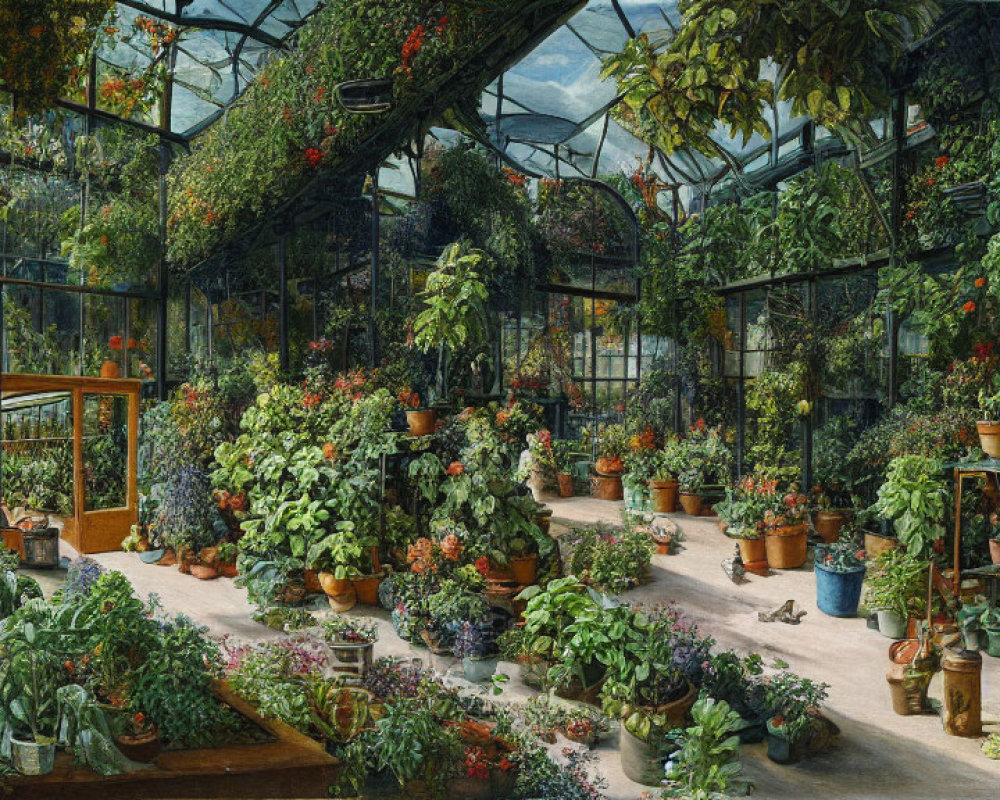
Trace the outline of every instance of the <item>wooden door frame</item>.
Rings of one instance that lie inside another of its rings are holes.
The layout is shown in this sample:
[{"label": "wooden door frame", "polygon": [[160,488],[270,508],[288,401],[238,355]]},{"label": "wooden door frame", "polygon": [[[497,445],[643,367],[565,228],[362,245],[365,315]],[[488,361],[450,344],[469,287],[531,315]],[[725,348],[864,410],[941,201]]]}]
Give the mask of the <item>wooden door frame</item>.
[{"label": "wooden door frame", "polygon": [[[66,392],[70,394],[72,405],[74,456],[74,511],[72,519],[67,521],[61,536],[81,554],[103,552],[120,549],[120,542],[128,533],[130,527],[138,522],[138,490],[137,486],[139,405],[142,381],[135,379],[10,374],[4,373],[0,378],[0,391],[21,393]],[[86,511],[83,454],[83,411],[85,395],[115,395],[127,397],[127,414],[126,503],[122,508]]]}]

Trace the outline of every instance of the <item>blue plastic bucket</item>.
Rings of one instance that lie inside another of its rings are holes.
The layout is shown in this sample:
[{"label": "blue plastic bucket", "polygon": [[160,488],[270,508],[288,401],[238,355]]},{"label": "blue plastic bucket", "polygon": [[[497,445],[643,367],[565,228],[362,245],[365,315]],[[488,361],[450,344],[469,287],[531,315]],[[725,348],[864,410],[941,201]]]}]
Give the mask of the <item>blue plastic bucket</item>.
[{"label": "blue plastic bucket", "polygon": [[820,610],[829,615],[840,617],[851,617],[856,616],[861,594],[865,570],[864,565],[847,572],[833,572],[817,562],[815,569],[817,592],[817,604]]}]

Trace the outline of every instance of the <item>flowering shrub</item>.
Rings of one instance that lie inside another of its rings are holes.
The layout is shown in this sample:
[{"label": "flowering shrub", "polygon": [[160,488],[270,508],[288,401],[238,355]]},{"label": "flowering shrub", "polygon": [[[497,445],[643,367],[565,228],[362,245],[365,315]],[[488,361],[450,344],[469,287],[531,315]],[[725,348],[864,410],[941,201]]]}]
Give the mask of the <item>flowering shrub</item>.
[{"label": "flowering shrub", "polygon": [[831,572],[842,573],[853,572],[864,567],[866,555],[864,549],[855,542],[848,539],[843,539],[831,544],[823,545],[817,547],[815,556],[817,565],[821,565],[825,569]]}]

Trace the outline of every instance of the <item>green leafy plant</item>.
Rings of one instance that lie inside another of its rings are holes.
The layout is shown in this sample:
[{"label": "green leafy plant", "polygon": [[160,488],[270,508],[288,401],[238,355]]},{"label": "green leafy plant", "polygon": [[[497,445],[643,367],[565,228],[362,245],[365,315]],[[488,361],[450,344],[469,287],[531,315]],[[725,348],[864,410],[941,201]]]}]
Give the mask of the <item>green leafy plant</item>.
[{"label": "green leafy plant", "polygon": [[926,603],[928,563],[907,553],[893,549],[884,552],[870,565],[866,578],[867,595],[866,604],[871,608],[891,611],[905,621],[911,614],[918,615],[923,613]]},{"label": "green leafy plant", "polygon": [[370,549],[378,544],[377,538],[370,536],[358,536],[355,532],[354,523],[342,521],[337,523],[334,531],[312,545],[307,554],[307,565],[320,571],[332,573],[337,580],[355,578],[361,576],[366,568],[366,559],[370,559]]},{"label": "green leafy plant", "polygon": [[691,711],[693,725],[671,736],[672,741],[678,748],[670,757],[666,765],[667,788],[663,797],[684,798],[688,800],[711,800],[720,796],[743,795],[748,792],[748,783],[740,777],[742,769],[739,757],[740,738],[734,733],[744,724],[739,714],[732,710],[726,702],[702,695],[695,703]]},{"label": "green leafy plant", "polygon": [[798,741],[812,723],[812,715],[827,697],[828,684],[814,682],[810,679],[801,677],[788,671],[784,671],[767,679],[764,684],[768,716],[769,731],[774,731],[792,742]]},{"label": "green leafy plant", "polygon": [[947,494],[942,482],[936,475],[940,470],[940,464],[934,459],[916,455],[896,457],[890,464],[885,481],[879,489],[877,501],[873,508],[879,516],[892,522],[894,531],[909,554],[916,557],[928,554],[932,544],[943,537],[945,532],[944,524]]}]

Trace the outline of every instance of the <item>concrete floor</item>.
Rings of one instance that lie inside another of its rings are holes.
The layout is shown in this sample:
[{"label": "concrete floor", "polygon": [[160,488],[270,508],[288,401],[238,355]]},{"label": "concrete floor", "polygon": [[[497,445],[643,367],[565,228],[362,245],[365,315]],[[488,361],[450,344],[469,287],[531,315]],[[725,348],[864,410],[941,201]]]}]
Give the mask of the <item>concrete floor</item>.
[{"label": "concrete floor", "polygon": [[[831,685],[826,713],[842,730],[836,749],[793,766],[779,766],[766,759],[764,744],[744,746],[741,751],[746,774],[756,786],[755,797],[771,800],[802,800],[810,798],[929,800],[995,800],[1000,797],[1000,762],[989,760],[979,752],[980,741],[946,736],[938,715],[900,716],[893,713],[885,677],[889,642],[860,619],[829,618],[816,608],[814,579],[810,569],[773,573],[768,577],[751,576],[740,587],[731,582],[719,565],[732,552],[732,542],[720,533],[714,520],[674,516],[685,537],[682,552],[673,556],[654,556],[651,581],[626,595],[628,601],[651,603],[674,600],[723,648],[760,652],[768,665],[781,658],[796,672]],[[279,635],[253,622],[244,592],[225,579],[202,582],[171,569],[143,564],[133,553],[107,553],[96,557],[105,567],[123,571],[141,593],[157,592],[166,610],[189,615],[218,636],[227,634],[244,641],[269,639]],[[586,498],[551,499],[557,534],[563,525],[621,519],[621,504]],[[597,750],[600,771],[609,783],[609,800],[637,800],[645,789],[625,779],[619,767],[615,734]],[[1000,730],[1000,660],[983,655],[983,718],[988,730]],[[375,655],[397,655],[428,660],[428,650],[413,648],[395,636],[385,611],[358,607],[350,615],[374,617],[380,621],[381,637]],[[757,611],[771,611],[789,598],[808,612],[799,626],[758,622]],[[514,665],[500,665],[512,678],[502,699],[518,699],[532,693],[517,682]],[[454,680],[454,660],[434,658],[433,665]],[[47,592],[59,584],[62,572],[40,573]],[[940,675],[931,686],[931,697],[940,697]]]}]

